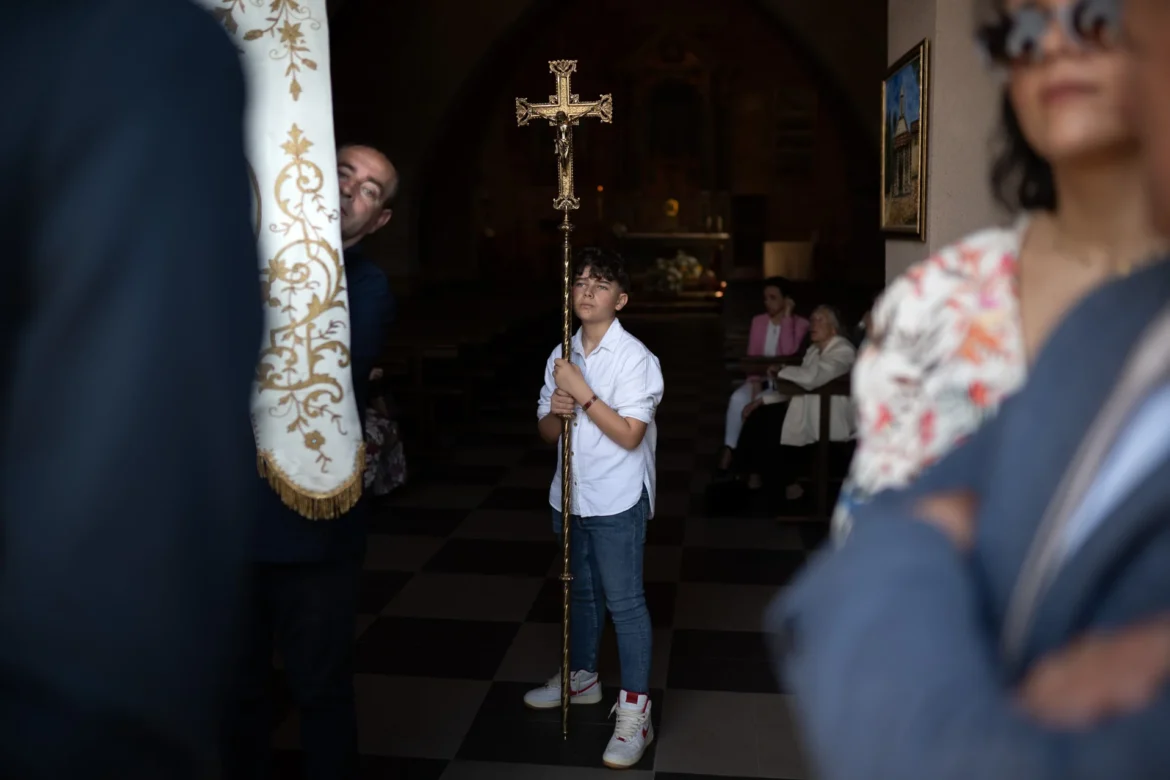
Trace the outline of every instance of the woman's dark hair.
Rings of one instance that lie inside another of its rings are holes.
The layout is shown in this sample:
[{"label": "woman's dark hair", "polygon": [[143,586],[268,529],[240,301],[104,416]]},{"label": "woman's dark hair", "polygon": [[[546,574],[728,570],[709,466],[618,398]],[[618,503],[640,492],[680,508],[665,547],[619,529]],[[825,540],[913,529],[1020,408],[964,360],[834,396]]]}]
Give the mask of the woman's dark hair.
[{"label": "woman's dark hair", "polygon": [[762,288],[774,287],[779,290],[782,296],[784,296],[789,286],[789,281],[785,278],[781,276],[773,276],[767,278],[763,281]]},{"label": "woman's dark hair", "polygon": [[1053,211],[1056,207],[1056,195],[1052,169],[1048,162],[1041,158],[1024,137],[1015,111],[1006,89],[1002,98],[1002,112],[999,147],[992,166],[991,177],[993,192],[998,202],[1010,211],[1033,210]]},{"label": "woman's dark hair", "polygon": [[[998,145],[991,171],[991,185],[996,200],[1010,212],[1031,210],[1056,210],[1056,196],[1052,170],[1047,161],[1040,157],[1025,139],[1009,95],[1005,88],[1001,100],[1001,116]],[[977,28],[977,38],[983,40],[1002,35],[1006,10],[1004,0],[976,0],[976,19],[985,21]]]},{"label": "woman's dark hair", "polygon": [[585,247],[577,253],[574,269],[574,276],[579,278],[587,267],[590,271],[590,278],[597,279],[616,284],[622,292],[630,293],[630,281],[623,258],[617,253],[607,249],[596,247]]}]

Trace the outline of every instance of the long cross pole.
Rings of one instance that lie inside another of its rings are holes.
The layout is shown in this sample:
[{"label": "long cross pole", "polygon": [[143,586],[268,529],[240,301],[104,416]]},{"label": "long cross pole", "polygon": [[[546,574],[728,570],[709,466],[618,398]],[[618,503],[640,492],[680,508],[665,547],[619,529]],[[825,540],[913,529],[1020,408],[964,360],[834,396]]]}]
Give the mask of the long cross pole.
[{"label": "long cross pole", "polygon": [[[572,361],[572,264],[570,212],[579,208],[580,203],[574,192],[572,130],[582,118],[595,117],[606,123],[612,122],[612,95],[605,94],[598,101],[582,103],[571,91],[571,74],[576,71],[576,60],[556,60],[549,63],[551,73],[556,77],[557,94],[550,96],[548,104],[533,104],[523,98],[516,98],[517,126],[525,126],[533,119],[545,119],[557,132],[554,148],[558,173],[558,194],[552,206],[563,213],[560,229],[563,235],[562,248],[563,282],[562,293],[562,355],[565,360]],[[570,624],[570,589],[572,578],[570,559],[570,537],[572,497],[572,453],[571,444],[572,414],[562,418],[561,452],[562,470],[562,648],[561,683],[562,737],[567,740],[571,676],[569,652]]]}]

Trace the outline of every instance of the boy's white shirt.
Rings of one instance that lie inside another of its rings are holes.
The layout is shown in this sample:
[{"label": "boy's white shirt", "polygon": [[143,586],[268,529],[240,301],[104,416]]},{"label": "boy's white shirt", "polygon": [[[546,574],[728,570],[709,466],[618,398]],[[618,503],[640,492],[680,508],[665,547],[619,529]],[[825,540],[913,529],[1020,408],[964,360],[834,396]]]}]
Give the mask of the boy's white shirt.
[{"label": "boy's white shirt", "polygon": [[[580,367],[586,382],[598,398],[622,417],[639,420],[648,426],[640,446],[628,451],[608,438],[579,406],[573,423],[571,459],[573,476],[572,514],[586,517],[615,515],[636,506],[644,487],[649,497],[651,518],[654,512],[656,493],[655,455],[656,449],[655,412],[663,397],[664,383],[658,358],[639,340],[624,330],[616,318],[588,358],[584,354],[580,328],[572,339],[573,363]],[[553,372],[554,361],[562,356],[562,348],[557,344],[547,361],[543,386],[538,403],[538,420],[549,414],[552,394],[556,388]],[[558,444],[558,464],[549,490],[549,502],[554,509],[561,510],[561,450]]]}]

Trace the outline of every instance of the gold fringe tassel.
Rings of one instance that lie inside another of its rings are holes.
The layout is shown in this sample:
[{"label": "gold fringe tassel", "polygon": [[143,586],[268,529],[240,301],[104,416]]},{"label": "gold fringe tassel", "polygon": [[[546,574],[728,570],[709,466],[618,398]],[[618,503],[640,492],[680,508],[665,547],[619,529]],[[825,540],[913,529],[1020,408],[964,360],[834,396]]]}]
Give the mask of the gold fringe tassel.
[{"label": "gold fringe tassel", "polygon": [[365,464],[365,443],[359,445],[352,476],[342,486],[328,493],[309,493],[292,482],[288,475],[276,464],[270,452],[257,450],[257,463],[260,476],[267,480],[286,506],[307,519],[315,521],[336,519],[354,507],[362,495]]}]

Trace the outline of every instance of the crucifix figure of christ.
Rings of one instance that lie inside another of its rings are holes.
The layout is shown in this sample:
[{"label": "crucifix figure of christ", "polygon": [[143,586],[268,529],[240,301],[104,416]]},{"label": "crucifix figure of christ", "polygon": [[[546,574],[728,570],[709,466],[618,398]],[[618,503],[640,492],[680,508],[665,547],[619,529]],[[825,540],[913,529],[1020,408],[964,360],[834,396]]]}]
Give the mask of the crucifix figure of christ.
[{"label": "crucifix figure of christ", "polygon": [[596,101],[580,103],[579,96],[571,93],[571,76],[576,70],[576,60],[557,60],[549,62],[550,70],[557,80],[557,93],[549,97],[549,103],[531,103],[525,98],[516,98],[517,121],[519,126],[527,126],[532,119],[544,119],[557,130],[554,148],[557,161],[559,184],[558,196],[554,201],[554,209],[564,212],[566,220],[570,211],[580,207],[574,192],[572,148],[572,127],[578,125],[581,118],[596,117],[605,123],[612,123],[612,95],[604,94]]},{"label": "crucifix figure of christ", "polygon": [[[562,296],[563,358],[572,360],[572,263],[570,235],[573,228],[569,213],[579,208],[580,203],[574,192],[572,130],[583,118],[596,117],[606,123],[612,123],[612,96],[608,94],[593,102],[581,102],[571,91],[571,76],[576,70],[576,60],[556,60],[549,63],[551,73],[556,77],[557,91],[545,104],[535,104],[522,97],[515,100],[518,126],[525,126],[533,119],[544,119],[557,130],[554,148],[560,186],[552,207],[564,214],[560,228],[563,234],[563,283]],[[571,469],[571,415],[562,419],[562,544],[563,562],[562,575],[563,593],[561,689],[562,735],[567,740],[571,673],[569,668],[570,588],[572,577],[570,563]]]}]

